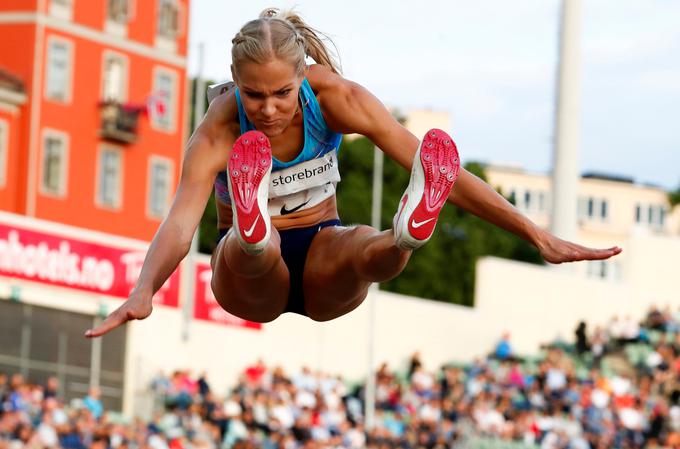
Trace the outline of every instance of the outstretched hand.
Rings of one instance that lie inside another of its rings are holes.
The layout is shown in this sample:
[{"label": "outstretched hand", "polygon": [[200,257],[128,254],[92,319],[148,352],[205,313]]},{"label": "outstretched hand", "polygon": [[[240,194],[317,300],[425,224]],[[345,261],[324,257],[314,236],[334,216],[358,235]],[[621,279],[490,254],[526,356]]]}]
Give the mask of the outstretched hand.
[{"label": "outstretched hand", "polygon": [[570,262],[586,260],[600,260],[607,259],[622,252],[621,248],[617,246],[605,249],[600,249],[590,248],[567,241],[561,239],[551,234],[547,234],[546,238],[537,245],[541,255],[545,261],[555,264],[559,264],[565,262]]},{"label": "outstretched hand", "polygon": [[128,300],[113,312],[101,323],[95,329],[90,329],[85,332],[85,337],[92,338],[101,336],[127,322],[133,320],[141,320],[146,318],[152,313],[152,295],[145,294],[133,293],[129,296]]}]

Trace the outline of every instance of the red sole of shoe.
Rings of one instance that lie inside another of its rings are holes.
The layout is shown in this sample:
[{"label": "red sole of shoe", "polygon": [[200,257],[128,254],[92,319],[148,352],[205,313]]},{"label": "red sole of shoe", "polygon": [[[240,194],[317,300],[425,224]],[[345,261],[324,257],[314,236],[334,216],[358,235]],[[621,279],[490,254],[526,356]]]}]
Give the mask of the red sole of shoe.
[{"label": "red sole of shoe", "polygon": [[459,174],[460,162],[456,145],[449,135],[443,131],[436,129],[431,129],[426,135],[421,145],[420,154],[420,162],[425,176],[424,193],[419,203],[409,218],[408,227],[411,236],[419,240],[427,240],[432,234],[436,225],[440,210],[444,205]]},{"label": "red sole of shoe", "polygon": [[233,147],[228,166],[231,188],[231,199],[235,206],[237,216],[235,221],[238,225],[238,230],[245,243],[256,244],[266,236],[266,225],[265,220],[261,213],[262,208],[266,209],[267,204],[258,204],[258,191],[261,183],[268,174],[272,163],[272,156],[270,142],[264,134],[258,131],[248,131],[239,137]]}]

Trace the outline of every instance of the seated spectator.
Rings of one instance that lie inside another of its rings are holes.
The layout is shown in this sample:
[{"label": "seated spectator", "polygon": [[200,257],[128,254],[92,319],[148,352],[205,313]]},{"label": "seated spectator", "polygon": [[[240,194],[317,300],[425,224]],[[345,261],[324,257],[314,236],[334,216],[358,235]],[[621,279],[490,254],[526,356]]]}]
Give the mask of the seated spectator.
[{"label": "seated spectator", "polygon": [[591,339],[591,343],[590,347],[593,358],[593,363],[596,368],[599,368],[602,359],[606,353],[608,344],[608,337],[606,333],[602,327],[598,326],[595,329],[595,330]]},{"label": "seated spectator", "polygon": [[408,379],[409,378],[411,378],[416,370],[422,366],[421,356],[419,351],[415,351],[412,355],[409,361]]},{"label": "seated spectator", "polygon": [[649,328],[660,331],[665,331],[665,327],[666,321],[665,317],[656,305],[652,305],[649,310],[645,320],[644,321],[644,325]]},{"label": "seated spectator", "polygon": [[496,346],[494,350],[494,355],[497,359],[501,360],[505,360],[510,359],[514,357],[513,349],[510,343],[510,332],[505,332]]},{"label": "seated spectator", "polygon": [[267,369],[262,359],[258,359],[255,364],[249,366],[245,369],[244,373],[246,377],[246,380],[249,386],[254,389],[260,388],[263,382]]},{"label": "seated spectator", "polygon": [[95,387],[91,387],[88,391],[88,395],[83,399],[83,405],[92,413],[93,417],[97,420],[101,418],[103,413],[103,405],[100,399],[101,394],[99,388]]},{"label": "seated spectator", "polygon": [[621,343],[633,343],[637,342],[640,336],[640,324],[629,315],[627,315],[624,320],[622,324]]},{"label": "seated spectator", "polygon": [[616,342],[616,343],[620,343],[623,337],[623,326],[617,315],[614,315],[611,319],[608,325],[607,331],[610,339]]}]

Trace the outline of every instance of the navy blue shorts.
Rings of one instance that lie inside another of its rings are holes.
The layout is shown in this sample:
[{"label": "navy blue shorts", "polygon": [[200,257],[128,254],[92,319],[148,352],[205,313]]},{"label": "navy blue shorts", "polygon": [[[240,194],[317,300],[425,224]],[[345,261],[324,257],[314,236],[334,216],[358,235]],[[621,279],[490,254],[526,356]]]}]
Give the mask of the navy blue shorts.
[{"label": "navy blue shorts", "polygon": [[[287,305],[284,312],[290,312],[302,315],[307,316],[304,306],[303,277],[306,259],[309,248],[315,235],[322,229],[326,227],[342,225],[340,220],[335,219],[322,222],[314,226],[278,231],[281,238],[281,254],[284,262],[288,269],[290,277],[290,285]],[[228,233],[228,228],[224,229],[219,229],[219,238],[220,240]]]}]

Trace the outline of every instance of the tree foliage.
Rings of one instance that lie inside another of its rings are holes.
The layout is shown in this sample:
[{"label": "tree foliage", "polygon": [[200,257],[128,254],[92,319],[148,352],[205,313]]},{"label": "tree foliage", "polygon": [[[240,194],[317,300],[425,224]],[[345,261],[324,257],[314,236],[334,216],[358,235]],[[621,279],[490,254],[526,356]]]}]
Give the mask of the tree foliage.
[{"label": "tree foliage", "polygon": [[669,201],[672,207],[676,206],[676,205],[680,204],[680,186],[678,186],[678,188],[673,192],[669,192]]}]

